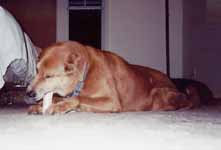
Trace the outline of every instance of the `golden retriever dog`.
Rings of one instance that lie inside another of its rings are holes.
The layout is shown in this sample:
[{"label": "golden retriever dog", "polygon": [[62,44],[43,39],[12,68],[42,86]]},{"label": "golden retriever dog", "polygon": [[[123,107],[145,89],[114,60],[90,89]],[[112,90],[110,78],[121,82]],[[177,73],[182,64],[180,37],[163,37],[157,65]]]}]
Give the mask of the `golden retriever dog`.
[{"label": "golden retriever dog", "polygon": [[[66,41],[68,42],[57,43],[49,47],[44,50],[37,65],[38,73],[27,89],[28,95],[38,100],[42,99],[47,93],[52,92],[59,96],[53,96],[53,103],[46,112],[50,114],[65,113],[74,110],[92,112],[117,112],[158,110],[163,111],[175,110],[183,108],[192,108],[195,106],[195,102],[190,99],[187,99],[186,95],[178,91],[176,87],[167,76],[159,71],[146,67],[130,64],[118,55],[107,51],[101,50],[72,41]],[[40,102],[38,105],[34,105],[29,108],[29,113],[42,113],[42,105]]]}]

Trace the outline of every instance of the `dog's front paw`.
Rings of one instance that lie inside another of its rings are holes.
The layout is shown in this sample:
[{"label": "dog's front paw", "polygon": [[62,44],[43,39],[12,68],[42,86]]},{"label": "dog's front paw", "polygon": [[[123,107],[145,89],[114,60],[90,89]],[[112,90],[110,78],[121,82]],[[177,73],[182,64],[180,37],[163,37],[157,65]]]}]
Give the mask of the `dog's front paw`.
[{"label": "dog's front paw", "polygon": [[66,112],[66,111],[63,107],[63,106],[55,104],[52,104],[45,112],[44,114],[52,115],[57,114],[65,114]]},{"label": "dog's front paw", "polygon": [[63,102],[59,102],[55,104],[53,104],[46,110],[45,114],[51,114],[49,115],[58,114],[64,114],[77,109],[77,107],[79,104],[79,102],[77,101],[61,101]]},{"label": "dog's front paw", "polygon": [[38,104],[39,105],[33,105],[28,108],[28,114],[42,114],[42,106]]}]

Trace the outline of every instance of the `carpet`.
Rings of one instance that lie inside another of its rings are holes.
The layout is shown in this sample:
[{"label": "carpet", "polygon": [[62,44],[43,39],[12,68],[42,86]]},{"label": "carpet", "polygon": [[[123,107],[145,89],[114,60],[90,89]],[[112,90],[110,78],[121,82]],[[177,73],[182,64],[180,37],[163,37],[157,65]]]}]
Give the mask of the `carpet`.
[{"label": "carpet", "polygon": [[44,116],[38,115],[27,115],[26,111],[27,107],[21,107],[9,106],[0,109],[0,149],[5,150],[43,150],[47,149],[52,150],[61,150],[78,149],[82,150],[86,149],[107,150],[111,149],[146,150],[217,150],[221,149],[221,107],[217,106],[203,107],[199,109],[191,110],[184,110],[165,112],[140,112],[118,113],[101,113],[71,112],[65,115]]}]

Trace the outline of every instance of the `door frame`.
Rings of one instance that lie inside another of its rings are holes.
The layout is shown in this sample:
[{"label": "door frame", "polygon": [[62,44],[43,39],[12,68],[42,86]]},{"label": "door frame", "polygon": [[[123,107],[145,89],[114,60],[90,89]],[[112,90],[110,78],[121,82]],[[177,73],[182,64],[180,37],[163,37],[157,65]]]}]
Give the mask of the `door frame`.
[{"label": "door frame", "polygon": [[56,39],[57,43],[59,41],[65,41],[69,40],[69,15],[68,4],[68,0],[56,0]]}]

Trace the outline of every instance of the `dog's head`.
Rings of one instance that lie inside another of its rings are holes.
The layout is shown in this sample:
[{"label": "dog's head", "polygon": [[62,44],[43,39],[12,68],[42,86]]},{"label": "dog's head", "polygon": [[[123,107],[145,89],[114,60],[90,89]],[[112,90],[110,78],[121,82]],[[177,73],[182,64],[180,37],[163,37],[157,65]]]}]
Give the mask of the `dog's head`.
[{"label": "dog's head", "polygon": [[43,96],[49,92],[53,92],[61,96],[65,96],[72,92],[79,81],[82,75],[83,69],[86,62],[82,48],[84,48],[83,46],[78,44],[78,43],[65,43],[56,44],[44,50],[44,51],[37,65],[37,74],[27,89],[27,93],[30,97],[34,97],[37,101],[43,98]]}]

